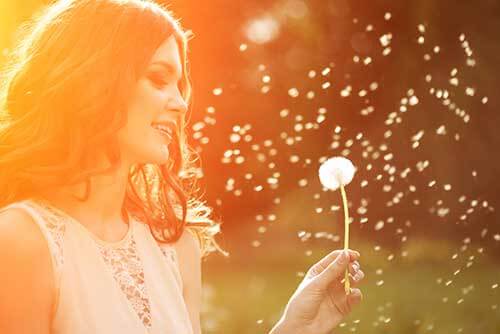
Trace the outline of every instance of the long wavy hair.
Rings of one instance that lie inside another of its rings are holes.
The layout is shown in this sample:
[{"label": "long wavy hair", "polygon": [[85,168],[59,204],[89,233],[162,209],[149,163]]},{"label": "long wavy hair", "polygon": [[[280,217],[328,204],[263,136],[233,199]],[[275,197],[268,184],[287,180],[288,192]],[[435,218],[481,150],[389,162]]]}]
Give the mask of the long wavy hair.
[{"label": "long wavy hair", "polygon": [[[150,59],[163,41],[173,34],[178,42],[183,69],[181,88],[184,99],[189,103],[191,95],[187,64],[187,42],[191,34],[180,27],[179,23],[167,9],[152,1],[142,0],[59,0],[36,14],[31,20],[21,26],[18,32],[19,43],[12,50],[2,76],[2,85],[0,89],[0,207],[16,201],[36,197],[45,190],[85,182],[86,192],[81,201],[85,201],[90,195],[93,176],[116,170],[121,161],[116,132],[125,125],[127,98],[131,95],[134,85],[143,74]],[[136,164],[130,169],[122,214],[129,213],[148,225],[153,236],[159,242],[170,243],[178,240],[186,228],[197,237],[201,245],[203,257],[216,250],[229,255],[216,244],[214,237],[220,230],[220,222],[212,219],[212,210],[203,199],[197,181],[202,175],[200,157],[187,143],[186,121],[182,118],[171,145],[169,161],[164,165],[148,164]],[[102,149],[111,163],[109,168],[98,168],[94,165],[96,148]]]}]

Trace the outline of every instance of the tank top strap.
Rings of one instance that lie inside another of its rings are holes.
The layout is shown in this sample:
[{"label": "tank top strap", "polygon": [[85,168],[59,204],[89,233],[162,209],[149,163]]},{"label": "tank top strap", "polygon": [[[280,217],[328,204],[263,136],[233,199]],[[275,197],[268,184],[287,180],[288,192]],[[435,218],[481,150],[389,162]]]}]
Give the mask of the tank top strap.
[{"label": "tank top strap", "polygon": [[182,289],[183,282],[181,277],[180,270],[178,255],[174,244],[161,242],[155,239],[153,235],[155,232],[148,228],[146,224],[142,223],[137,223],[143,231],[144,235],[147,235],[147,238],[154,242],[156,246],[161,252],[163,259],[168,263],[169,267],[173,269],[176,279],[178,286]]}]

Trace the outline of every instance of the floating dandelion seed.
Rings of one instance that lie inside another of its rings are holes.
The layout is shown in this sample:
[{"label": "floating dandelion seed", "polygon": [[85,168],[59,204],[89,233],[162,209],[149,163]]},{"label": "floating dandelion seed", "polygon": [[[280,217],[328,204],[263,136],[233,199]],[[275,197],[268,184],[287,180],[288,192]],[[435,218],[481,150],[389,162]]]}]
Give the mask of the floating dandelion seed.
[{"label": "floating dandelion seed", "polygon": [[297,88],[290,88],[288,91],[289,96],[290,96],[294,98],[298,97],[299,96],[299,92]]},{"label": "floating dandelion seed", "polygon": [[387,47],[390,43],[392,38],[392,34],[390,33],[382,35],[379,39],[380,42],[383,47]]},{"label": "floating dandelion seed", "polygon": [[[344,186],[348,185],[352,180],[355,173],[356,169],[350,160],[343,157],[334,157],[323,162],[319,169],[319,178],[322,185],[327,188],[333,190],[340,188],[343,202],[345,222],[345,231],[344,248],[346,251],[349,247],[349,217],[346,192],[345,191]],[[349,271],[346,268],[345,275],[345,287],[346,295],[350,293]]]}]

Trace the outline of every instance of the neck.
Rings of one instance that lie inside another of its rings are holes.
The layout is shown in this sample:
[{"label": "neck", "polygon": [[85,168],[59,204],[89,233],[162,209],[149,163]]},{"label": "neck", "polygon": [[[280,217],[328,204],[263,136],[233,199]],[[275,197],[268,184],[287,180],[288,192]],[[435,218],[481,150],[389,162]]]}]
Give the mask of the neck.
[{"label": "neck", "polygon": [[122,209],[125,197],[129,171],[129,166],[122,166],[111,174],[92,176],[90,184],[90,191],[86,201],[79,200],[74,196],[82,198],[85,194],[86,186],[85,182],[50,190],[41,194],[43,199],[48,200],[51,204],[67,213],[91,230],[106,232],[121,226],[125,225]]}]

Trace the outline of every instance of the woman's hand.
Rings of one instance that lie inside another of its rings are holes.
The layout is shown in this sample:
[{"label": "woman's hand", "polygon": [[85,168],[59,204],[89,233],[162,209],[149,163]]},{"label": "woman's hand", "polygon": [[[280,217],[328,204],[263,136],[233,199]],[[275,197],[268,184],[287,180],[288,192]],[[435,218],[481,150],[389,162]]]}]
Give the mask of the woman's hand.
[{"label": "woman's hand", "polygon": [[289,334],[294,333],[309,334],[317,334],[328,333],[334,328],[351,312],[353,307],[362,301],[362,292],[356,288],[351,288],[351,294],[346,294],[344,286],[345,269],[349,267],[349,277],[352,287],[357,286],[365,275],[360,269],[358,260],[360,255],[357,251],[348,250],[348,256],[343,250],[335,250],[316,263],[310,268],[305,277],[287,304],[283,317],[270,334]]}]

